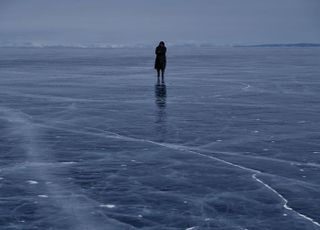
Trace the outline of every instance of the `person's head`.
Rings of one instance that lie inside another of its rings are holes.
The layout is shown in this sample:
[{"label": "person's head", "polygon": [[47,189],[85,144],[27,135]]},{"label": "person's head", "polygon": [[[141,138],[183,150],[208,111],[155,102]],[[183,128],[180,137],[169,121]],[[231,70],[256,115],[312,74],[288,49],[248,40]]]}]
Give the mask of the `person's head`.
[{"label": "person's head", "polygon": [[164,41],[160,41],[159,46],[163,46],[161,47],[165,46],[165,45]]}]

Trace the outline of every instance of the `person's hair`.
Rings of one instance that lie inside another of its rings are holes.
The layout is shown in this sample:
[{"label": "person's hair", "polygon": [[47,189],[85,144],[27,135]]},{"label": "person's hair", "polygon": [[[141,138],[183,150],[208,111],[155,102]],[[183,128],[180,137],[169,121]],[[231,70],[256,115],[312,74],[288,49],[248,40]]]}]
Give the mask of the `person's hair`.
[{"label": "person's hair", "polygon": [[164,41],[160,41],[159,45],[163,45],[164,46],[165,45]]}]

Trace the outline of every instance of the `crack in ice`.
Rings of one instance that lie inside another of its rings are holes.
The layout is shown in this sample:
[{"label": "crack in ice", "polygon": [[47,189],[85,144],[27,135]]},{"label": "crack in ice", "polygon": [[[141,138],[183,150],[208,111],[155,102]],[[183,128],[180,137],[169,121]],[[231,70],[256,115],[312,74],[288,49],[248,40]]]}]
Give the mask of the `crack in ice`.
[{"label": "crack in ice", "polygon": [[231,166],[234,167],[253,173],[252,178],[259,183],[263,185],[273,193],[277,195],[283,202],[283,206],[285,209],[290,211],[304,219],[309,221],[315,225],[319,227],[320,227],[320,223],[309,217],[295,210],[289,206],[288,205],[288,200],[284,198],[281,194],[269,185],[258,178],[257,177],[258,174],[267,174],[258,170],[250,168],[237,164],[212,156],[207,155],[193,150],[188,147],[180,145],[166,143],[156,142],[151,140],[145,139],[141,139],[132,137],[124,136],[123,135],[107,131],[105,131],[108,135],[85,132],[81,132],[80,130],[81,133],[94,135],[101,136],[129,141],[142,142],[149,143],[160,146],[180,151],[185,151],[190,153],[195,154],[212,159],[213,160],[218,161]]},{"label": "crack in ice", "polygon": [[[244,166],[232,163],[228,161],[223,160],[219,158],[200,153],[192,150],[188,150],[187,148],[183,148],[177,147],[173,149],[184,151],[186,151],[195,154],[212,159],[226,164],[235,167],[251,172],[253,172],[252,177],[253,179],[264,186],[279,197],[283,202],[283,206],[286,210],[290,211],[304,219],[305,219],[317,226],[320,227],[320,223],[309,217],[295,210],[291,207],[288,204],[288,200],[275,189],[257,177],[258,174],[262,174],[264,173],[260,171],[255,169],[248,168]],[[158,144],[166,147],[171,148],[172,144],[168,145],[150,141],[152,143]]]},{"label": "crack in ice", "polygon": [[[152,144],[175,150],[188,152],[194,154],[214,160],[228,165],[234,167],[247,171],[254,174],[251,175],[254,180],[264,186],[273,193],[277,195],[281,199],[283,203],[283,208],[295,214],[304,219],[309,221],[315,225],[320,227],[319,223],[313,219],[295,210],[288,205],[288,200],[276,190],[266,183],[257,177],[260,174],[265,174],[258,170],[250,168],[237,164],[221,159],[217,157],[211,156],[195,151],[188,147],[180,145],[159,142],[153,141],[146,139],[142,139],[131,137],[125,136],[112,132],[107,131],[103,131],[103,133],[95,133],[84,131],[75,130],[67,129],[63,129],[42,124],[37,124],[38,126],[43,127],[68,131],[68,132],[72,132],[82,134],[92,135],[104,137],[124,140],[128,141],[143,142]],[[26,120],[18,116],[18,123]],[[29,125],[35,125],[32,123],[27,123],[28,128],[30,128]]]},{"label": "crack in ice", "polygon": [[258,178],[257,177],[258,174],[264,174],[264,173],[258,170],[250,168],[240,165],[212,156],[211,156],[197,152],[193,150],[190,150],[188,147],[174,144],[164,143],[157,142],[146,139],[142,139],[125,136],[119,134],[113,133],[110,135],[111,132],[107,132],[109,133],[108,137],[112,137],[114,138],[121,139],[129,141],[135,141],[149,143],[160,146],[180,151],[185,151],[190,153],[195,154],[212,159],[213,160],[218,161],[231,166],[236,167],[243,170],[248,171],[252,173],[252,178],[259,183],[263,185],[273,193],[277,195],[283,202],[283,206],[286,210],[290,211],[304,219],[309,221],[315,225],[319,227],[320,227],[320,223],[309,217],[295,210],[288,205],[288,200],[283,197],[280,193],[269,185]]},{"label": "crack in ice", "polygon": [[[73,193],[74,189],[69,190],[58,184],[47,183],[47,190],[48,194],[38,194],[37,197],[41,199],[45,198],[59,206],[61,210],[72,217],[75,217],[78,221],[73,222],[74,227],[77,229],[91,229],[100,230],[105,229],[105,224],[111,225],[110,227],[114,229],[137,229],[132,226],[116,219],[109,217],[100,211],[95,211],[100,215],[96,217],[88,215],[87,209],[95,209],[99,206],[99,202],[92,199],[84,195],[82,195],[85,199],[85,206],[80,209],[80,204],[79,203],[84,201],[79,200],[80,195]],[[20,111],[18,111],[8,108],[0,107],[0,114],[0,118],[7,121],[12,124],[14,130],[21,138],[25,140],[24,146],[27,159],[32,161],[29,163],[38,163],[39,156],[39,147],[36,142],[38,131],[35,127],[40,127],[31,121],[30,116]],[[46,167],[39,168],[35,176],[42,181],[48,181],[49,178],[52,179],[45,169]],[[23,204],[15,208],[12,215],[16,220],[15,211],[27,204],[28,203],[23,203]],[[72,194],[71,196],[67,196],[64,200],[62,195],[59,200],[57,197],[61,194]],[[34,184],[35,180],[29,180],[29,184]],[[98,224],[96,218],[100,218]]]}]

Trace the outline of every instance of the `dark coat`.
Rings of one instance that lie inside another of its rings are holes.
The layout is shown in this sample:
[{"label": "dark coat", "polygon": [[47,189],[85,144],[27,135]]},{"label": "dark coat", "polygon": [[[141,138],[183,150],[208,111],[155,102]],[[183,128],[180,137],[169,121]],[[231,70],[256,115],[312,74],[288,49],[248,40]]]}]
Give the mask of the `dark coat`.
[{"label": "dark coat", "polygon": [[156,56],[154,68],[158,70],[164,70],[166,67],[166,48],[165,46],[161,47],[160,45],[156,48],[155,52]]}]

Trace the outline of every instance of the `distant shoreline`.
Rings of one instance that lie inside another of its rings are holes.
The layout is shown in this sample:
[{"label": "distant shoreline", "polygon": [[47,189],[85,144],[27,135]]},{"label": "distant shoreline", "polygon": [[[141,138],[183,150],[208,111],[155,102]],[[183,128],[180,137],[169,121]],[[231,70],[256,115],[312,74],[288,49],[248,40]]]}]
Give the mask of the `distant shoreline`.
[{"label": "distant shoreline", "polygon": [[[150,48],[154,47],[150,44],[125,45],[103,45],[99,44],[99,45],[95,44],[91,45],[77,45],[79,44],[71,45],[61,45],[39,44],[0,44],[0,48],[40,48],[38,49],[47,48],[56,48],[61,49],[59,48],[82,49],[118,49],[141,48]],[[301,47],[305,48],[320,47],[320,43],[284,43],[266,44],[244,45],[236,45],[232,44],[228,45],[218,45],[206,43],[187,43],[183,44],[168,44],[168,47],[179,48],[209,48],[240,47],[275,48],[280,47],[278,48],[287,47]]]},{"label": "distant shoreline", "polygon": [[233,47],[320,47],[320,44],[316,43],[291,43],[285,44],[285,43],[283,44],[266,44],[250,45],[237,45]]}]

